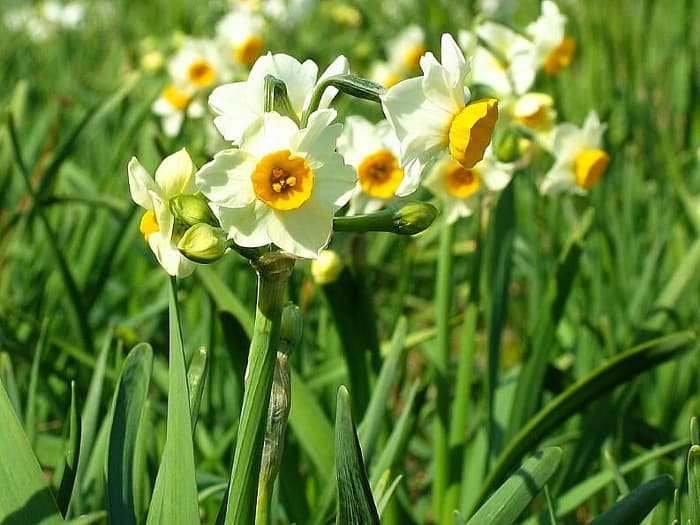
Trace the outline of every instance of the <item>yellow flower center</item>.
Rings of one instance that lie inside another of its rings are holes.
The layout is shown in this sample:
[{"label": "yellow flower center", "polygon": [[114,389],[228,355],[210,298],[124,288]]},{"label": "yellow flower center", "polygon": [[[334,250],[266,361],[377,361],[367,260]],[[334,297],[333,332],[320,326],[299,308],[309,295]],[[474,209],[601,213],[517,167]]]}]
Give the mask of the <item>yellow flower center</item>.
[{"label": "yellow flower center", "polygon": [[262,201],[276,210],[285,211],[297,209],[310,198],[314,183],[313,172],[304,158],[292,155],[289,150],[281,150],[267,155],[259,160],[251,176],[256,196]]},{"label": "yellow flower center", "polygon": [[489,98],[475,101],[465,106],[463,110],[453,118],[449,128],[448,136],[449,140],[448,145],[450,154],[466,168],[471,168],[483,158],[484,152],[490,141],[498,116],[497,99]]},{"label": "yellow flower center", "polygon": [[553,49],[547,56],[544,61],[543,66],[544,71],[550,75],[555,75],[563,68],[569,65],[572,59],[576,46],[576,42],[574,38],[570,37],[565,37],[558,46]]},{"label": "yellow flower center", "polygon": [[576,178],[576,182],[578,186],[586,190],[590,189],[594,186],[604,173],[610,161],[610,157],[608,153],[603,150],[595,149],[583,150],[576,158],[574,162],[574,170]]},{"label": "yellow flower center", "polygon": [[360,184],[364,192],[374,198],[386,199],[392,196],[402,181],[404,174],[403,170],[399,166],[398,161],[394,155],[388,150],[382,149],[365,157],[359,165],[357,169],[358,177]]},{"label": "yellow flower center", "polygon": [[211,85],[216,80],[216,73],[212,66],[206,60],[200,59],[190,64],[188,71],[188,77],[191,82],[198,87],[205,88]]},{"label": "yellow flower center", "polygon": [[551,123],[553,119],[553,109],[552,111],[553,100],[549,95],[534,93],[523,95],[516,103],[513,111],[514,115],[515,121],[529,128],[538,128]]},{"label": "yellow flower center", "polygon": [[161,95],[172,107],[178,110],[184,110],[187,106],[191,98],[191,96],[183,90],[172,84],[167,84]]},{"label": "yellow flower center", "polygon": [[259,58],[262,53],[264,42],[262,38],[256,35],[250,35],[234,49],[234,58],[236,62],[245,66],[249,67]]},{"label": "yellow flower center", "polygon": [[478,171],[474,168],[468,169],[459,164],[453,163],[447,170],[444,175],[446,190],[453,196],[460,199],[464,199],[474,194],[479,190],[480,184],[480,179]]},{"label": "yellow flower center", "polygon": [[408,48],[403,57],[404,66],[410,70],[415,70],[419,68],[420,62],[420,58],[426,53],[427,49],[424,45],[413,45],[409,48]]},{"label": "yellow flower center", "polygon": [[147,210],[143,215],[140,222],[139,229],[147,242],[150,236],[150,235],[159,231],[159,226],[156,217],[155,213],[151,210]]}]

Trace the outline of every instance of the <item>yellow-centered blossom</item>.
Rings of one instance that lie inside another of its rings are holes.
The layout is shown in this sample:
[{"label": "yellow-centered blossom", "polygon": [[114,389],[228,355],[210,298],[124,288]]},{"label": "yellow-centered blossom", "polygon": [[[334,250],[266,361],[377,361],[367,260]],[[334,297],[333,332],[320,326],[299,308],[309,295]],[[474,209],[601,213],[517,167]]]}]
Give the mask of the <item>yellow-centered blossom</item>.
[{"label": "yellow-centered blossom", "polygon": [[356,169],[358,181],[351,198],[348,214],[370,213],[394,202],[396,193],[401,191],[401,186],[404,181],[404,173],[399,161],[400,153],[400,144],[389,124],[385,119],[374,125],[360,116],[349,116],[345,121],[343,131],[338,141],[338,152],[344,156],[346,162]]},{"label": "yellow-centered blossom", "polygon": [[470,168],[466,168],[449,155],[444,155],[431,166],[429,174],[425,181],[424,185],[443,202],[443,215],[448,224],[454,223],[458,218],[471,215],[479,197],[485,193],[499,191],[505,187],[511,179],[514,167],[513,163],[501,163],[495,157],[492,147],[488,146],[482,160]]},{"label": "yellow-centered blossom", "polygon": [[542,67],[547,74],[554,75],[571,62],[576,47],[574,38],[565,36],[564,30],[567,19],[559,10],[556,4],[550,0],[542,0],[540,17],[526,28],[526,32],[532,39],[534,45],[533,52],[533,62],[536,67]]},{"label": "yellow-centered blossom", "polygon": [[209,199],[222,227],[237,244],[244,247],[258,247],[273,243],[287,252],[304,258],[315,258],[328,243],[332,230],[333,214],[348,201],[356,179],[352,169],[335,150],[337,138],[341,130],[341,124],[331,124],[336,115],[334,109],[319,110],[311,115],[307,128],[299,130],[293,121],[274,112],[266,113],[250,125],[241,138],[240,147],[220,152],[196,174],[196,184]]},{"label": "yellow-centered blossom", "polygon": [[470,103],[470,92],[464,85],[465,78],[469,71],[469,66],[462,52],[451,35],[445,33],[442,37],[441,56],[442,62],[438,62],[432,53],[426,53],[420,60],[423,76],[405,80],[390,88],[382,98],[383,111],[401,143],[401,163],[406,181],[397,195],[402,196],[414,191],[426,166],[440,154],[446,151],[466,168],[470,168],[480,161],[489,142],[498,117],[497,100],[487,98]]},{"label": "yellow-centered blossom", "polygon": [[566,192],[584,194],[594,186],[604,174],[611,159],[608,153],[602,149],[602,137],[606,126],[600,122],[596,113],[590,112],[582,128],[569,123],[563,123],[555,128],[553,140],[554,165],[545,176],[540,188],[543,193],[548,194]]}]

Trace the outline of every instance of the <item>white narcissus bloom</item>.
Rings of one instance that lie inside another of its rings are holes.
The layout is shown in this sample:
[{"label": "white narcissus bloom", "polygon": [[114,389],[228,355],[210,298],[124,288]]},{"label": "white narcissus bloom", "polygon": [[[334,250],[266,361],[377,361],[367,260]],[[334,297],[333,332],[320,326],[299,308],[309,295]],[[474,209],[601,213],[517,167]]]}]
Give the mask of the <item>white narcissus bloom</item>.
[{"label": "white narcissus bloom", "polygon": [[342,128],[341,124],[331,124],[336,115],[335,110],[327,109],[312,113],[306,128],[300,130],[292,120],[275,112],[266,113],[251,124],[242,137],[239,148],[225,150],[219,153],[196,173],[196,184],[209,199],[222,227],[240,247],[258,247],[273,243],[290,254],[313,259],[328,244],[332,230],[334,213],[348,201],[356,179],[352,167],[345,164],[342,156],[335,151],[336,142]]},{"label": "white narcissus bloom", "polygon": [[[307,108],[315,87],[327,77],[349,72],[348,60],[343,56],[339,56],[318,79],[318,67],[311,59],[301,63],[289,55],[268,53],[255,62],[246,81],[230,83],[217,87],[209,97],[209,105],[218,116],[213,121],[225,139],[235,144],[239,143],[246,128],[257,119],[261,118],[264,112],[264,100],[265,94],[264,83],[266,75],[271,75],[285,83],[289,100],[293,110],[299,119]],[[338,92],[336,88],[328,88],[321,100],[320,109],[327,107]]]},{"label": "white narcissus bloom", "polygon": [[556,4],[550,0],[543,0],[541,6],[542,13],[536,21],[528,25],[526,29],[527,34],[532,38],[534,43],[533,54],[534,67],[542,67],[547,74],[554,75],[571,62],[575,48],[575,40],[570,37],[565,37],[564,30],[566,18],[559,10]]},{"label": "white narcissus bloom", "polygon": [[152,106],[152,111],[157,115],[161,117],[161,123],[164,133],[168,136],[173,136],[177,135],[185,118],[185,114],[190,118],[199,118],[203,116],[205,110],[203,105],[199,100],[195,98],[196,93],[193,89],[186,86],[179,86],[175,84],[167,84]]},{"label": "white narcissus bloom", "polygon": [[420,59],[427,50],[425,43],[425,35],[423,30],[420,26],[414,25],[409,25],[404,29],[395,37],[387,42],[386,46],[388,61],[397,69],[402,71],[411,72],[419,69]]},{"label": "white narcissus bloom", "polygon": [[401,191],[401,185],[404,179],[404,173],[399,164],[400,144],[388,123],[385,119],[374,125],[361,116],[348,116],[344,124],[343,131],[338,140],[337,149],[343,156],[346,162],[354,167],[357,173],[358,181],[351,197],[348,215],[374,212],[393,201],[396,193]]},{"label": "white narcissus bloom", "polygon": [[483,159],[471,168],[466,168],[456,161],[449,155],[442,156],[431,168],[429,176],[425,180],[424,185],[443,202],[443,213],[447,224],[453,224],[458,218],[472,215],[477,199],[486,192],[493,192],[502,190],[511,180],[514,167],[513,163],[504,163],[497,161],[491,146],[486,151]]},{"label": "white narcissus bloom", "polygon": [[435,157],[446,151],[467,168],[473,167],[481,159],[490,140],[498,116],[497,101],[493,99],[484,99],[469,103],[470,92],[464,85],[464,80],[469,71],[469,66],[462,52],[451,35],[445,33],[442,37],[441,54],[442,63],[438,62],[432,53],[428,52],[420,60],[423,76],[404,80],[392,87],[381,97],[383,110],[401,143],[401,166],[404,170],[406,181],[398,195],[403,197],[417,188],[424,169]]},{"label": "white narcissus bloom", "polygon": [[175,85],[182,86],[197,91],[201,91],[213,87],[215,83],[223,81],[227,73],[221,59],[215,41],[186,37],[178,50],[168,62],[168,72]]},{"label": "white narcissus bloom", "polygon": [[504,25],[488,21],[481,24],[476,31],[479,40],[485,43],[486,47],[477,45],[473,55],[472,64],[472,79],[473,83],[487,86],[500,95],[522,94],[532,86],[536,75],[536,69],[533,64],[532,57],[534,50],[532,42]]},{"label": "white narcissus bloom", "polygon": [[600,178],[604,173],[610,161],[609,153],[601,149],[603,134],[606,128],[606,124],[601,124],[596,113],[592,110],[587,117],[582,129],[570,123],[564,123],[557,126],[554,131],[553,144],[555,159],[554,165],[545,176],[540,188],[541,192],[545,194],[552,194],[566,192],[585,194]]},{"label": "white narcissus bloom", "polygon": [[221,44],[226,56],[236,65],[248,68],[259,58],[263,51],[264,41],[265,21],[261,15],[245,8],[240,8],[232,11],[220,20],[216,27],[217,39]]},{"label": "white narcissus bloom", "polygon": [[170,209],[169,200],[177,195],[197,193],[194,178],[195,168],[186,150],[183,148],[163,160],[156,170],[154,179],[134,156],[128,163],[128,175],[131,196],[134,202],[146,210],[140,222],[140,230],[162,267],[171,275],[181,277],[189,275],[194,270],[194,264],[182,255],[176,247],[176,241],[173,237],[175,232],[175,218]]}]

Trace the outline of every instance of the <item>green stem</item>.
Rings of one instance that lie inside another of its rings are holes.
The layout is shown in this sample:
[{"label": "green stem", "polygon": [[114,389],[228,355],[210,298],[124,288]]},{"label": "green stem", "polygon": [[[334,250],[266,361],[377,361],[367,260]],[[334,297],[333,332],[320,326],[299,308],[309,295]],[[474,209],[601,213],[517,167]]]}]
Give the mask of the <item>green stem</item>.
[{"label": "green stem", "polygon": [[435,367],[435,384],[437,391],[435,420],[434,425],[434,450],[433,495],[433,515],[435,522],[439,523],[444,511],[443,505],[449,476],[449,444],[448,440],[449,418],[449,383],[447,375],[449,367],[450,327],[449,322],[452,304],[452,248],[454,236],[454,225],[445,225],[441,233],[436,283],[436,319],[437,337],[436,352],[434,357]]},{"label": "green stem", "polygon": [[258,293],[254,326],[247,367],[245,389],[227,501],[225,525],[253,523],[255,519],[256,497],[270,393],[276,360],[276,351],[279,341],[281,318],[285,287],[294,265],[294,260],[280,252],[273,252],[264,255],[252,262],[258,277]]}]

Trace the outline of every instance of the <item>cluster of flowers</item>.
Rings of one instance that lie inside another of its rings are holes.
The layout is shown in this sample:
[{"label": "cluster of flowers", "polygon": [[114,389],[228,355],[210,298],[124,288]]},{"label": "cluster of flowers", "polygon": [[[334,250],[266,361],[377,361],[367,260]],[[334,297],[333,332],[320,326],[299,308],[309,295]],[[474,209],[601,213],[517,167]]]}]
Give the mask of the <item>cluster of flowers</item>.
[{"label": "cluster of flowers", "polygon": [[[388,88],[351,74],[347,59],[340,55],[319,77],[317,64],[309,60],[302,63],[285,54],[265,54],[255,61],[246,80],[220,85],[210,94],[209,105],[215,113],[214,125],[231,147],[217,153],[212,160],[197,170],[184,149],[164,159],[152,178],[134,157],[128,167],[132,199],[146,210],[141,223],[141,231],[167,273],[182,276],[193,271],[192,261],[207,262],[218,258],[231,247],[250,249],[273,244],[294,256],[315,259],[330,240],[335,213],[349,203],[346,214],[370,213],[416,191],[422,183],[442,200],[447,223],[472,213],[474,199],[507,186],[515,171],[527,164],[532,148],[542,148],[554,155],[554,164],[539,183],[542,193],[566,191],[584,193],[601,177],[610,159],[600,147],[604,128],[592,112],[581,130],[569,122],[556,125],[552,100],[547,94],[528,92],[540,68],[551,75],[570,62],[573,45],[564,35],[565,20],[554,3],[543,0],[542,15],[521,34],[502,24],[482,22],[473,33],[460,34],[457,41],[449,34],[442,35],[440,60],[424,49],[418,57],[421,75],[391,83]],[[353,95],[380,102],[385,119],[375,124],[353,114],[339,124],[330,105],[339,89]],[[412,54],[422,45],[413,35]],[[473,56],[471,67],[464,54]]]},{"label": "cluster of flowers", "polygon": [[[253,64],[268,48],[267,35],[273,28],[271,23],[282,18],[289,24],[308,8],[309,0],[269,0],[264,2],[246,1],[232,2],[228,11],[215,25],[215,34],[212,38],[196,37],[178,34],[174,40],[176,49],[167,60],[166,68],[168,80],[152,108],[154,113],[160,117],[163,131],[168,137],[177,135],[186,117],[190,119],[198,119],[206,114],[206,99],[214,87],[230,81],[245,78]],[[141,66],[148,71],[157,71],[163,66],[165,59],[155,40],[151,38],[142,41],[143,51]]]},{"label": "cluster of flowers", "polygon": [[[79,1],[70,1],[64,4],[54,0],[47,0],[36,4],[29,3],[13,9],[7,9],[2,16],[2,23],[5,29],[12,32],[24,33],[32,40],[36,42],[43,42],[55,35],[57,32],[77,30],[85,23],[88,6]],[[90,6],[90,14],[93,19],[97,17],[106,18],[110,16],[111,6],[105,2],[93,2]]]}]

